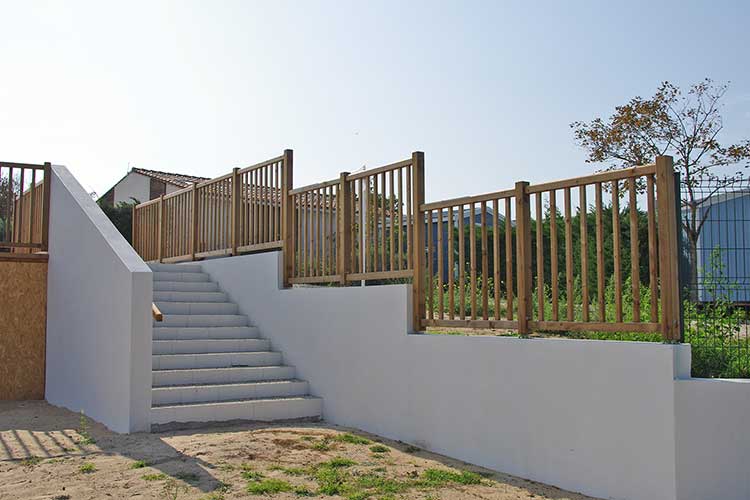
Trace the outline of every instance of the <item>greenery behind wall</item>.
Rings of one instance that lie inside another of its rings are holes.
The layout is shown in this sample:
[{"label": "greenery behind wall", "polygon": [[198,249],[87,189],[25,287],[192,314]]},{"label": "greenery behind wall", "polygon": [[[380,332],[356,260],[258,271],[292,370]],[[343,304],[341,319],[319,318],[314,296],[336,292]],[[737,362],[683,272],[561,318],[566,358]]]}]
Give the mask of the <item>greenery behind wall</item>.
[{"label": "greenery behind wall", "polygon": [[124,202],[120,202],[113,206],[100,202],[99,205],[101,209],[123,236],[124,236],[128,243],[132,245],[132,216],[133,204],[137,204],[141,202],[133,199],[133,203]]}]

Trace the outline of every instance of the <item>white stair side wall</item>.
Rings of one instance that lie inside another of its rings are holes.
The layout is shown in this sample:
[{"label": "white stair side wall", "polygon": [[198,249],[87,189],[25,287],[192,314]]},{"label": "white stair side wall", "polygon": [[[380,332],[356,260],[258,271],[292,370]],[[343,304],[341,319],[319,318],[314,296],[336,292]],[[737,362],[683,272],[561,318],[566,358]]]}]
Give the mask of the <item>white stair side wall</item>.
[{"label": "white stair side wall", "polygon": [[125,433],[150,429],[152,328],[151,324],[152,272],[112,224],[88,194],[65,167],[53,165],[51,180],[47,316],[46,375],[46,399],[51,403],[77,412],[81,411],[115,431]]}]

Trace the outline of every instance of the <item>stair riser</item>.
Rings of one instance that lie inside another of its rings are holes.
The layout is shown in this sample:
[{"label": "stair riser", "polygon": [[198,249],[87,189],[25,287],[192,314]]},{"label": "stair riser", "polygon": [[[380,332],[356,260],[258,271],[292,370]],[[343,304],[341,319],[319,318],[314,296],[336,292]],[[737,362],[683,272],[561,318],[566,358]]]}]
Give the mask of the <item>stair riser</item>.
[{"label": "stair riser", "polygon": [[153,354],[157,355],[168,354],[188,354],[211,353],[228,353],[245,352],[270,351],[270,341],[263,339],[210,340],[202,339],[197,339],[195,340],[183,340],[153,341]]},{"label": "stair riser", "polygon": [[171,302],[155,301],[157,305],[163,314],[167,314],[182,315],[186,314],[195,315],[234,315],[238,313],[238,307],[236,304],[227,302],[221,303],[193,303],[187,302],[183,303],[175,302]]},{"label": "stair riser", "polygon": [[235,419],[265,421],[282,420],[298,418],[318,417],[322,416],[322,400],[315,398],[310,399],[266,400],[218,403],[192,406],[178,407],[169,406],[152,408],[152,424],[160,424],[172,422],[191,422],[226,421]]},{"label": "stair riser", "polygon": [[196,264],[172,264],[154,263],[150,263],[149,266],[152,272],[168,272],[191,273],[203,273],[201,266]]},{"label": "stair riser", "polygon": [[228,296],[222,292],[186,292],[154,291],[153,296],[153,300],[156,302],[165,302],[218,303],[228,302],[229,300]]},{"label": "stair riser", "polygon": [[281,353],[268,352],[266,353],[225,353],[190,355],[156,355],[152,356],[152,369],[157,370],[171,370],[205,368],[240,367],[251,366],[260,366],[277,365],[281,364]]},{"label": "stair riser", "polygon": [[259,337],[259,331],[257,327],[244,326],[238,327],[168,327],[158,326],[153,329],[153,340],[170,340],[175,339],[182,340],[205,339],[251,339]]},{"label": "stair riser", "polygon": [[194,403],[251,399],[282,397],[303,396],[308,393],[308,383],[303,381],[290,381],[284,382],[227,385],[223,386],[189,387],[178,387],[156,388],[152,390],[152,401],[154,405]]},{"label": "stair riser", "polygon": [[218,284],[214,282],[188,282],[166,281],[153,281],[153,288],[155,292],[164,291],[191,292],[218,292],[219,288]]},{"label": "stair riser", "polygon": [[153,387],[204,384],[223,384],[247,382],[254,382],[290,379],[295,378],[295,368],[290,366],[275,366],[271,367],[256,367],[176,371],[152,371],[152,379]]},{"label": "stair riser", "polygon": [[176,315],[164,314],[162,322],[153,321],[154,327],[220,327],[243,326],[249,326],[247,317],[243,315]]},{"label": "stair riser", "polygon": [[210,278],[208,274],[204,273],[182,272],[153,272],[153,282],[163,281],[180,282],[209,282]]}]

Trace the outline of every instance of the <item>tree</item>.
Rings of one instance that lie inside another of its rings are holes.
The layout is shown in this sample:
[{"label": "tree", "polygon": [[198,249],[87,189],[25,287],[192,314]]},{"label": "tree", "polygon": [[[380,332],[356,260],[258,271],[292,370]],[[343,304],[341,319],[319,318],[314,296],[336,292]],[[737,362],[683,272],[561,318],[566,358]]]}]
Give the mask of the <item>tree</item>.
[{"label": "tree", "polygon": [[[671,155],[674,159],[674,167],[681,175],[682,225],[687,237],[692,283],[697,283],[697,248],[699,236],[711,208],[700,211],[702,202],[721,189],[739,181],[742,177],[741,169],[750,167],[750,140],[746,139],[731,145],[723,145],[718,139],[723,127],[720,102],[727,90],[727,84],[717,84],[707,78],[684,92],[678,87],[666,81],[661,84],[653,97],[649,99],[634,97],[627,104],[615,107],[615,112],[607,121],[597,118],[588,123],[578,121],[571,124],[576,143],[588,151],[587,163],[608,163],[606,170],[653,163],[657,155]],[[711,186],[707,193],[698,188],[707,184]]]},{"label": "tree", "polygon": [[132,215],[133,205],[141,203],[137,200],[131,197],[132,203],[120,202],[115,206],[108,205],[102,202],[98,203],[101,209],[130,244],[132,244]]}]

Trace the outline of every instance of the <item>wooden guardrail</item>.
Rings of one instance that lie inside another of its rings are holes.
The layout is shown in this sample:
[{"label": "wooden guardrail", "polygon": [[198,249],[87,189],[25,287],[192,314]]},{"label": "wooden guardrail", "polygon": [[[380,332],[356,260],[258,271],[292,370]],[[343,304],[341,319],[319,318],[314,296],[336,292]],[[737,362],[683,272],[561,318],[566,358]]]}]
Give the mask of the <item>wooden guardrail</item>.
[{"label": "wooden guardrail", "polygon": [[134,249],[147,261],[172,262],[190,261],[199,258],[239,254],[237,253],[283,248],[285,228],[283,206],[291,180],[292,151],[286,151],[283,155],[243,169],[236,168],[230,173],[186,188],[133,207],[133,219],[132,238]]},{"label": "wooden guardrail", "polygon": [[679,341],[678,236],[678,203],[671,157],[658,157],[655,164],[535,185],[519,181],[510,189],[479,195],[425,203],[424,154],[416,151],[408,160],[357,173],[342,172],[337,179],[292,189],[293,158],[291,149],[278,157],[134,207],[133,244],[144,259],[171,262],[254,251],[284,249],[284,284],[346,284],[359,281],[412,279],[415,331],[427,327],[512,328],[524,336],[533,330],[577,330],[642,332],[661,332],[667,341]]},{"label": "wooden guardrail", "polygon": [[30,258],[30,254],[37,254],[48,250],[50,192],[50,177],[51,163],[40,165],[20,163],[0,162],[0,255],[4,258]]}]

